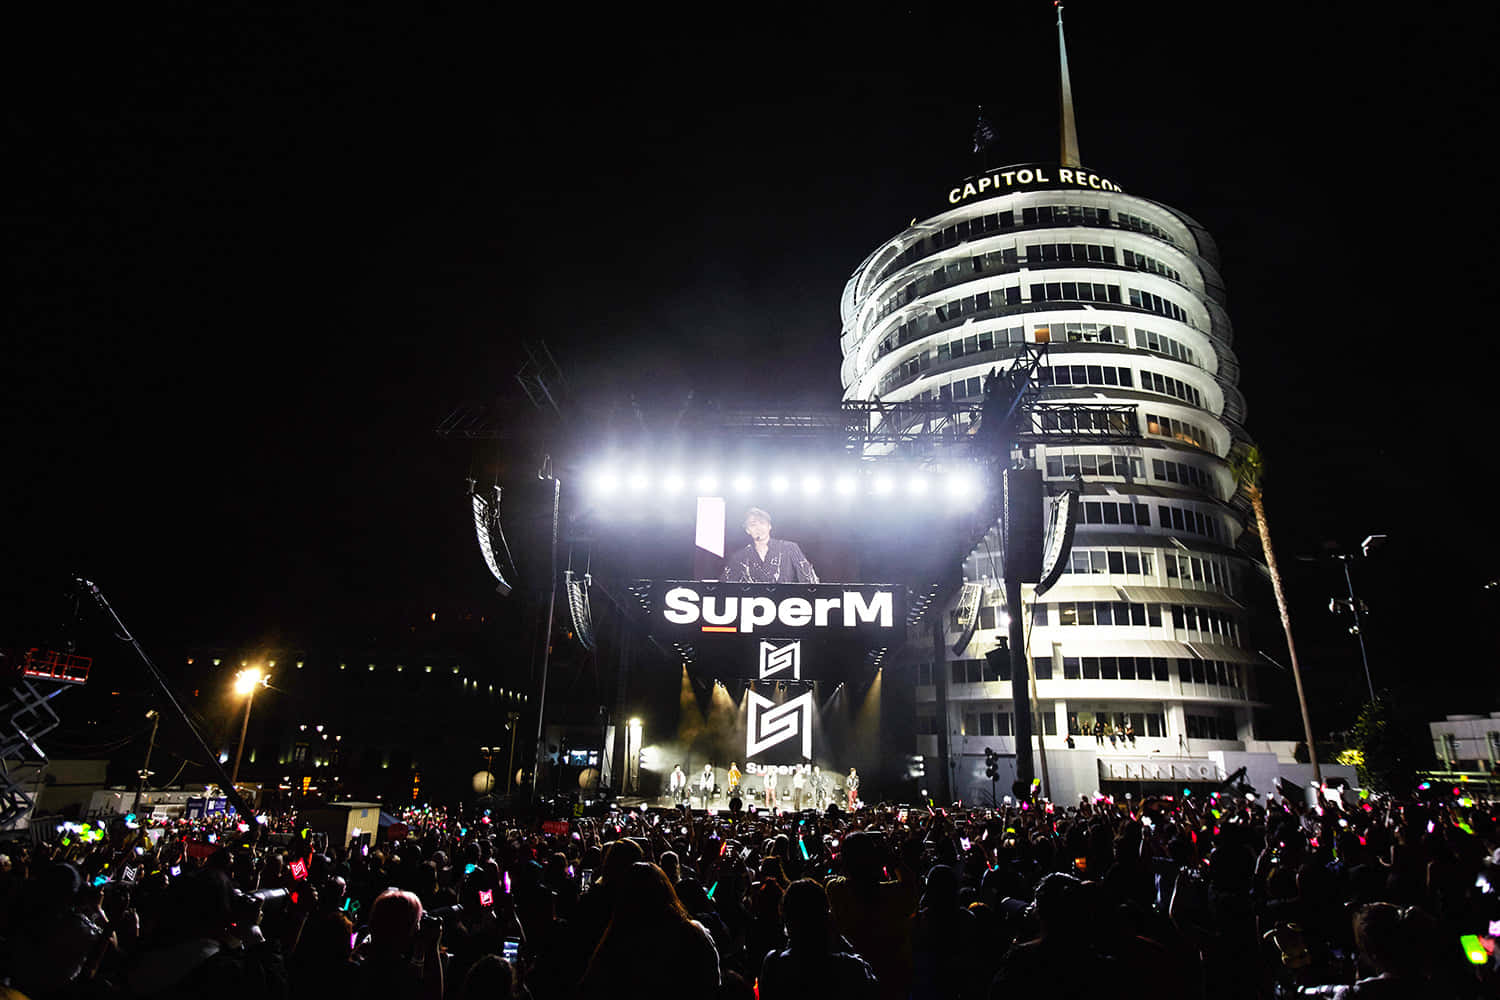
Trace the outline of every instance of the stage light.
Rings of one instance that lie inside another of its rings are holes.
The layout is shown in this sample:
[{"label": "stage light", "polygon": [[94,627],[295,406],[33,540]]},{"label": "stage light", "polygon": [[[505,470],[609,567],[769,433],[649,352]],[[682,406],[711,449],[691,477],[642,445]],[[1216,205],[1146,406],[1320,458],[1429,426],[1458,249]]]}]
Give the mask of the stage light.
[{"label": "stage light", "polygon": [[712,473],[705,473],[698,478],[697,486],[699,494],[706,496],[714,495],[718,489],[718,484],[717,477]]},{"label": "stage light", "polygon": [[739,493],[747,493],[751,491],[753,487],[753,481],[748,475],[740,475],[735,478],[732,485],[735,491]]},{"label": "stage light", "polygon": [[947,477],[947,492],[952,497],[960,499],[972,497],[976,491],[973,475],[967,471],[954,471]]},{"label": "stage light", "polygon": [[594,487],[598,492],[607,494],[615,492],[620,486],[619,476],[613,469],[601,469],[596,473],[593,482]]},{"label": "stage light", "polygon": [[644,470],[637,470],[631,474],[628,482],[629,488],[634,492],[640,492],[645,490],[649,481],[647,476]]},{"label": "stage light", "polygon": [[889,495],[894,488],[894,484],[890,477],[883,474],[877,474],[872,481],[872,487],[874,492],[878,495]]},{"label": "stage light", "polygon": [[790,485],[788,478],[782,475],[777,475],[772,477],[770,484],[771,491],[776,494],[784,494]]},{"label": "stage light", "polygon": [[667,474],[663,481],[663,490],[670,495],[674,495],[680,492],[685,486],[685,480],[680,474],[673,472]]},{"label": "stage light", "polygon": [[802,486],[803,492],[809,495],[816,495],[820,493],[822,489],[822,480],[816,476],[808,476],[803,479]]},{"label": "stage light", "polygon": [[836,492],[843,496],[852,496],[856,489],[856,481],[854,477],[849,475],[842,475],[836,480],[835,485]]},{"label": "stage light", "polygon": [[922,495],[926,493],[928,486],[926,477],[920,474],[913,475],[908,484],[908,491],[914,495]]}]

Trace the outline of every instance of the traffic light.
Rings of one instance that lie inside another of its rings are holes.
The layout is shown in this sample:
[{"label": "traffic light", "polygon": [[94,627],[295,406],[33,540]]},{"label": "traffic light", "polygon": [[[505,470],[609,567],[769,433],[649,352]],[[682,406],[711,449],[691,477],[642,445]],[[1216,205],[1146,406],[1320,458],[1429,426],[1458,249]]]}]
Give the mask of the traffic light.
[{"label": "traffic light", "polygon": [[985,776],[992,781],[997,779],[998,775],[998,752],[991,748],[985,748]]}]

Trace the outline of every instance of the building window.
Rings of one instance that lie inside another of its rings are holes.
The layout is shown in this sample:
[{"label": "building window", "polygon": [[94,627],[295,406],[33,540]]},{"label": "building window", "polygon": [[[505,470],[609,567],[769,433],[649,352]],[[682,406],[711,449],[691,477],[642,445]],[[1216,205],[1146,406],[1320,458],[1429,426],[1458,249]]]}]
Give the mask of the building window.
[{"label": "building window", "polygon": [[919,685],[931,685],[933,681],[932,663],[928,662],[917,663],[916,672],[916,683]]}]

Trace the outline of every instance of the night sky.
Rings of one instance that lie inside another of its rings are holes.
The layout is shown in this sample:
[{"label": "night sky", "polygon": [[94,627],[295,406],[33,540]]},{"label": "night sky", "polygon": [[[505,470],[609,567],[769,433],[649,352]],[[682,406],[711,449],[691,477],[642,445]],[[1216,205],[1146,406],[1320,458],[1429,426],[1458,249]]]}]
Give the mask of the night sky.
[{"label": "night sky", "polygon": [[[883,240],[943,207],[946,190],[981,165],[968,151],[978,103],[999,132],[991,164],[1056,159],[1056,62],[1050,3],[967,5],[814,24],[682,21],[660,15],[543,21],[277,16],[248,6],[234,14],[73,26],[10,39],[17,79],[4,119],[13,177],[7,189],[5,509],[0,645],[27,646],[57,611],[58,582],[71,570],[96,578],[149,647],[220,636],[250,642],[494,603],[462,498],[466,473],[498,467],[523,504],[537,457],[527,442],[475,447],[435,437],[433,426],[458,401],[504,399],[521,416],[514,380],[524,339],[546,341],[582,405],[627,390],[670,409],[690,387],[702,398],[766,409],[831,405],[839,398],[838,298],[849,273]],[[1375,21],[1374,6],[1253,7],[1232,23],[1219,8],[1077,3],[1066,15],[1083,163],[1125,187],[1195,215],[1219,240],[1251,430],[1268,459],[1268,512],[1293,599],[1304,665],[1337,716],[1364,688],[1354,644],[1325,610],[1336,571],[1296,559],[1382,531],[1392,543],[1359,569],[1377,684],[1403,688],[1431,711],[1496,710],[1493,627],[1497,546],[1481,491],[1493,409],[1486,395],[1495,291],[1481,235],[1494,231],[1496,172],[1478,153],[1493,127],[1494,59],[1478,49],[1492,28],[1424,4]]]}]

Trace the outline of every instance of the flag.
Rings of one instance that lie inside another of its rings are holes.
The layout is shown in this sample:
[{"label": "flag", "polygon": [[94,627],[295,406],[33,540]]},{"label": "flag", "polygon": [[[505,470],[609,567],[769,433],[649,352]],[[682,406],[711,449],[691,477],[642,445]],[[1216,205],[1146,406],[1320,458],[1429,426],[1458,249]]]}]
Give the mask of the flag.
[{"label": "flag", "polygon": [[973,153],[978,154],[988,149],[996,140],[997,136],[981,105],[977,111],[976,123],[973,135]]}]

